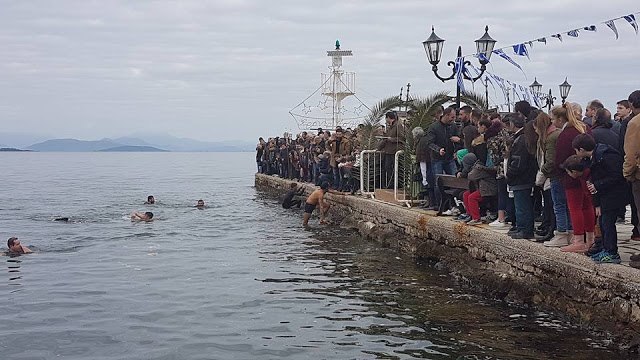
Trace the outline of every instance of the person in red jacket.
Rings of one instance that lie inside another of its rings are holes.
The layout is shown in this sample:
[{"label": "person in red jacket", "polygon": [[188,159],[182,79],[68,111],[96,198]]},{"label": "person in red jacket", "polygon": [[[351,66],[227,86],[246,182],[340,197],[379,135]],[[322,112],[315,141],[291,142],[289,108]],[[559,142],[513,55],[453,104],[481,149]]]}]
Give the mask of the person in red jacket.
[{"label": "person in red jacket", "polygon": [[[584,253],[590,248],[595,239],[595,213],[590,192],[587,187],[586,180],[589,174],[585,173],[583,177],[574,178],[562,170],[563,175],[562,182],[565,190],[573,231],[569,245],[561,248],[561,251]],[[570,104],[554,107],[551,112],[556,126],[562,130],[557,140],[556,146],[555,167],[561,169],[562,164],[571,156],[576,154],[572,144],[574,138],[581,134],[590,133],[590,129],[577,117]]]}]

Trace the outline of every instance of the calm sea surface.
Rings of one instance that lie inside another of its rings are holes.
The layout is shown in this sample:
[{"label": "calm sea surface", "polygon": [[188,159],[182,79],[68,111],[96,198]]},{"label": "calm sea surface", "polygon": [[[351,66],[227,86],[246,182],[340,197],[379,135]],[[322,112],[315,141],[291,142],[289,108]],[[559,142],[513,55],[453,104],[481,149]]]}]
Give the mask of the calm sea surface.
[{"label": "calm sea surface", "polygon": [[[467,293],[446,274],[417,264],[409,257],[364,241],[354,234],[334,228],[301,229],[301,211],[283,210],[275,200],[253,189],[254,153],[0,153],[0,238],[3,248],[9,236],[18,236],[35,254],[0,258],[0,359],[390,359],[401,358],[459,359],[608,359],[621,357],[607,350],[605,339],[581,330],[556,315],[506,305]],[[134,211],[153,211],[156,217],[152,223],[132,223],[127,217]],[[142,205],[149,194],[155,195],[158,205]],[[191,207],[201,198],[210,206],[202,210]],[[69,223],[53,222],[59,216],[71,217]]]}]

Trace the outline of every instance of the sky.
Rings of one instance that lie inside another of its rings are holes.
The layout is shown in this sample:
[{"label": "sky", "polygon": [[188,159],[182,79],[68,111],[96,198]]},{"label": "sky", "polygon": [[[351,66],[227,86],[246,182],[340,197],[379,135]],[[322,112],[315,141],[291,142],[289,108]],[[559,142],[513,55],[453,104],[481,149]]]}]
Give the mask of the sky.
[{"label": "sky", "polygon": [[[637,77],[640,38],[625,20],[617,20],[619,40],[601,21],[640,11],[640,4],[630,0],[591,1],[553,0],[495,2],[400,0],[394,1],[360,0],[355,1],[263,0],[172,1],[58,0],[54,1],[4,1],[0,19],[0,132],[35,133],[51,137],[72,137],[90,140],[145,132],[164,133],[208,141],[237,139],[248,140],[299,130],[289,111],[320,86],[320,72],[326,72],[331,60],[325,54],[339,38],[343,49],[353,50],[354,57],[344,59],[344,70],[356,72],[356,93],[367,106],[399,93],[400,88],[411,82],[411,95],[422,96],[441,90],[455,92],[455,81],[441,83],[432,73],[422,45],[434,25],[438,36],[446,40],[440,70],[444,76],[452,72],[444,63],[454,58],[458,44],[466,55],[475,52],[474,40],[483,35],[486,24],[497,48],[593,24],[599,26],[596,33],[581,32],[578,38],[563,37],[563,43],[549,37],[547,45],[537,43],[529,50],[530,58],[512,56],[522,66],[523,72],[495,56],[488,69],[502,77],[527,87],[535,78],[558,96],[558,86],[566,77],[573,86],[568,100],[584,104],[595,97],[615,112],[615,103],[640,86]],[[491,102],[504,102],[490,89]]]}]

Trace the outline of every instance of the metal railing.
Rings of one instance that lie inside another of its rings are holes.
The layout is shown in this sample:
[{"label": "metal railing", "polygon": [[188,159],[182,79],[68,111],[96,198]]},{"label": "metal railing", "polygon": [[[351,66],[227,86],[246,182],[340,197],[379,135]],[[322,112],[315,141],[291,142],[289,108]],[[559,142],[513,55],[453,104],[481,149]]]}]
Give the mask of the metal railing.
[{"label": "metal railing", "polygon": [[[406,155],[404,150],[400,150],[395,153],[394,160],[393,191],[395,201],[403,204],[409,207],[416,202],[424,202],[421,200],[416,200],[422,188],[421,183],[414,181],[415,165],[415,161],[414,156]],[[360,179],[360,188],[361,194],[375,198],[375,189],[387,189],[389,184],[385,184],[384,173],[382,167],[383,163],[382,158],[384,154],[375,150],[363,150],[361,154]],[[411,159],[405,159],[405,156],[411,156]]]}]

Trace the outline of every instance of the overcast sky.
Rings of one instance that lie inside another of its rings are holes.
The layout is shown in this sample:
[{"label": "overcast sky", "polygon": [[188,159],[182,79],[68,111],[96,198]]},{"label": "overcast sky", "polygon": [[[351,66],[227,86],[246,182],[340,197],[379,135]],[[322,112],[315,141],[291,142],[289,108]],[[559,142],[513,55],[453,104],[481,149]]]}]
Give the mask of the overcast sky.
[{"label": "overcast sky", "polygon": [[[337,1],[279,0],[155,1],[59,0],[55,1],[3,1],[0,16],[0,132],[34,132],[50,136],[89,139],[120,136],[141,131],[163,132],[203,140],[250,139],[298,129],[288,112],[320,85],[320,74],[330,65],[326,53],[339,37],[343,49],[352,49],[355,56],[344,60],[345,70],[357,72],[358,93],[368,106],[381,98],[397,94],[400,88],[410,81],[412,94],[423,95],[440,90],[455,91],[455,82],[440,83],[431,72],[421,42],[429,36],[431,25],[445,42],[443,59],[453,59],[457,45],[462,45],[465,53],[474,53],[474,40],[482,35],[485,24],[499,47],[591,24],[598,24],[598,33],[581,32],[579,38],[564,37],[563,43],[549,37],[548,45],[536,44],[530,51],[531,60],[514,57],[522,66],[527,76],[498,57],[492,58],[494,73],[526,86],[536,79],[557,94],[557,87],[566,75],[573,86],[569,99],[583,103],[597,97],[615,111],[615,103],[640,86],[637,75],[640,39],[626,21],[618,20],[619,41],[601,21],[639,11],[640,5],[632,0],[589,1],[553,0],[496,2],[461,1]],[[443,67],[443,74],[451,71]]]}]

